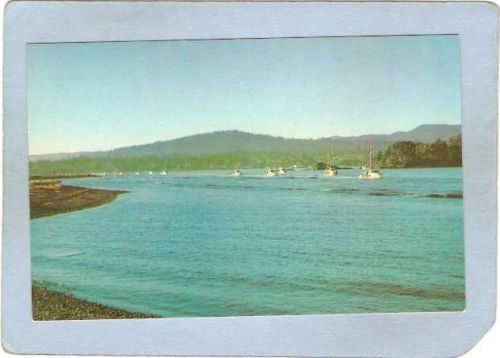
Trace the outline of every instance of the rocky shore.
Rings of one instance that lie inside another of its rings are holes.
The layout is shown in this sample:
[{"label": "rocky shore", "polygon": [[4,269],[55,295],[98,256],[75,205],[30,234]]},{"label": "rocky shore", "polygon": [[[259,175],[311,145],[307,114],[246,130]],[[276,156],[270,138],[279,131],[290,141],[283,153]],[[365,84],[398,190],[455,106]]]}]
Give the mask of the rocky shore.
[{"label": "rocky shore", "polygon": [[33,320],[81,320],[104,319],[119,319],[142,318],[153,318],[156,316],[150,315],[146,315],[139,313],[131,312],[79,299],[71,295],[53,291],[34,285],[32,288],[32,298]]}]

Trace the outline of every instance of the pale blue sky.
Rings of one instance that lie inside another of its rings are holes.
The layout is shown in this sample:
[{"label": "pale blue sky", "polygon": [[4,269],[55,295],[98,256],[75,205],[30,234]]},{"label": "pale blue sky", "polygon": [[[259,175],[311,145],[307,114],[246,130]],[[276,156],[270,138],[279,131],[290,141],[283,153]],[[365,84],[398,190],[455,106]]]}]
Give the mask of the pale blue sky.
[{"label": "pale blue sky", "polygon": [[100,150],[175,138],[205,132],[236,129],[249,132],[303,138],[390,132],[412,129],[421,124],[439,123],[460,124],[460,104],[459,41],[457,36],[388,36],[384,37],[363,37],[244,40],[169,41],[104,43],[46,44],[27,45],[29,140],[31,154]]}]

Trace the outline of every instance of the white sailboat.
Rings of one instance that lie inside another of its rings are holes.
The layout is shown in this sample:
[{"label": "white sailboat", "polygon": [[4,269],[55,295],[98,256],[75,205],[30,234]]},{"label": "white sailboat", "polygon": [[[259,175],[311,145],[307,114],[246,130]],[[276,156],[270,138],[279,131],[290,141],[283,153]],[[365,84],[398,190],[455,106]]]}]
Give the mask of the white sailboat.
[{"label": "white sailboat", "polygon": [[264,172],[264,177],[273,177],[277,175],[275,171],[271,169],[271,158],[269,153],[268,158],[268,166],[265,173]]},{"label": "white sailboat", "polygon": [[327,168],[324,172],[324,176],[330,177],[338,175],[337,174],[337,173],[336,169],[335,169],[331,167]]},{"label": "white sailboat", "polygon": [[373,168],[372,163],[373,149],[373,145],[371,142],[369,145],[368,166],[363,166],[361,169],[361,173],[359,176],[360,179],[379,179],[383,176],[382,175],[380,171]]},{"label": "white sailboat", "polygon": [[265,177],[272,177],[276,176],[276,173],[269,168],[267,168],[266,172],[264,174]]},{"label": "white sailboat", "polygon": [[335,176],[337,175],[337,171],[332,164],[332,155],[331,150],[328,152],[327,167],[324,172],[324,176],[330,177]]}]

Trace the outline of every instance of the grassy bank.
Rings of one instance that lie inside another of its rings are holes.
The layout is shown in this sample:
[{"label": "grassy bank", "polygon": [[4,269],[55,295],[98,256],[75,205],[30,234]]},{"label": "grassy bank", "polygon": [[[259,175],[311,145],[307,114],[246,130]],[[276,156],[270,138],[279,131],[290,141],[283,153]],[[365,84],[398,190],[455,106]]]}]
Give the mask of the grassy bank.
[{"label": "grassy bank", "polygon": [[32,288],[32,298],[33,320],[81,320],[104,319],[119,319],[142,318],[155,318],[156,316],[131,312],[79,299],[71,295],[48,290],[34,285]]}]

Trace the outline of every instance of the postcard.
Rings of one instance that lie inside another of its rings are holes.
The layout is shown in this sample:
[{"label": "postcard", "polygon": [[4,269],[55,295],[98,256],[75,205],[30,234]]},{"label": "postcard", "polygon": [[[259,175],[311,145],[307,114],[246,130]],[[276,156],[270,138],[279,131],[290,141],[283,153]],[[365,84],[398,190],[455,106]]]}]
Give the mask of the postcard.
[{"label": "postcard", "polygon": [[[4,234],[4,347],[19,353],[100,354],[311,356],[448,356],[465,351],[489,328],[494,299],[496,140],[495,74],[497,14],[489,5],[462,3],[445,12],[442,4],[368,4],[358,13],[353,4],[120,3],[62,4],[20,2],[10,6],[7,25],[6,90]],[[483,28],[460,27],[469,5],[483,18]],[[407,20],[385,29],[382,18],[420,19],[433,16],[418,32]],[[356,27],[331,23],[350,15]],[[477,53],[487,54],[490,62],[476,63]],[[147,32],[133,32],[148,18]],[[241,28],[232,27],[240,18],[250,21]],[[291,25],[299,21],[305,26],[298,34]],[[451,342],[449,326],[456,331]]]}]

